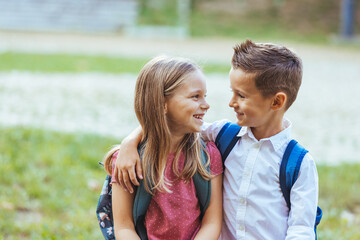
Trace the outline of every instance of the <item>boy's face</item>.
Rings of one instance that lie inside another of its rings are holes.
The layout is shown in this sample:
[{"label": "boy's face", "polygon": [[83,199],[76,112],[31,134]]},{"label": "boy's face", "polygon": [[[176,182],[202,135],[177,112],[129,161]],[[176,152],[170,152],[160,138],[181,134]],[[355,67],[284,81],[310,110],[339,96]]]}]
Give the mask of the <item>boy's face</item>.
[{"label": "boy's face", "polygon": [[273,97],[265,98],[255,86],[254,75],[243,72],[241,69],[234,69],[232,68],[230,72],[230,86],[232,90],[233,95],[228,105],[233,108],[236,113],[237,119],[237,125],[251,127],[255,128],[264,126],[271,121],[272,115],[271,105],[272,105]]}]

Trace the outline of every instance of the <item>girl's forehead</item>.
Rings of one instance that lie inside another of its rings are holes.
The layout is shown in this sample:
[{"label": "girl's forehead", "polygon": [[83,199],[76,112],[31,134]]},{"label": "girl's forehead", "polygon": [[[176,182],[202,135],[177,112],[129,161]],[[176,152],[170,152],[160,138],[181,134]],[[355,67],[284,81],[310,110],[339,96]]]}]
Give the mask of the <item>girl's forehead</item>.
[{"label": "girl's forehead", "polygon": [[193,94],[193,93],[206,94],[207,91],[206,86],[206,81],[203,79],[195,77],[188,77],[190,78],[185,78],[175,91],[174,90],[173,96],[177,95],[181,95],[186,96]]},{"label": "girl's forehead", "polygon": [[206,79],[204,75],[201,71],[198,70],[188,74],[184,79],[181,85],[184,86],[189,87],[193,87],[206,88]]}]

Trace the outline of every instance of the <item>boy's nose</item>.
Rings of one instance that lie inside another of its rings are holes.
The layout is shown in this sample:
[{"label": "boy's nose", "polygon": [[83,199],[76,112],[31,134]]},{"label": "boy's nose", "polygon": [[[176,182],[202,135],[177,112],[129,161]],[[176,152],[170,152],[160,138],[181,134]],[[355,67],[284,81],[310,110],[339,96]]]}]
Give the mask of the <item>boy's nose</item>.
[{"label": "boy's nose", "polygon": [[235,103],[233,96],[230,100],[228,105],[230,105],[228,106],[233,108]]}]

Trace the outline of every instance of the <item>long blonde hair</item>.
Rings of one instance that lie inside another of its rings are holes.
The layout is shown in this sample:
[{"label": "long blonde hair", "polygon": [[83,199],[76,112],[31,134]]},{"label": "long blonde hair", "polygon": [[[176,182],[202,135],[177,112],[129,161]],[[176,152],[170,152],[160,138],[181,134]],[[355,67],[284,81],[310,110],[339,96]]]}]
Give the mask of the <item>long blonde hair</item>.
[{"label": "long blonde hair", "polygon": [[[174,94],[175,90],[179,88],[188,75],[200,69],[197,65],[186,59],[180,58],[175,58],[163,56],[159,56],[149,61],[141,70],[137,79],[135,90],[135,110],[137,118],[143,130],[142,145],[142,162],[144,173],[144,181],[146,190],[151,193],[155,190],[171,192],[168,187],[171,183],[165,178],[165,171],[166,163],[170,150],[171,134],[168,126],[164,107],[166,97],[170,97]],[[205,168],[201,161],[201,149],[205,152],[208,158],[207,166],[209,163],[209,156],[205,148],[201,143],[199,133],[194,132],[185,135],[176,150],[172,169],[178,178],[189,181],[197,171],[205,179],[209,180],[211,175]],[[178,168],[178,161],[181,151],[186,159],[184,169],[180,172]],[[111,155],[118,149],[118,145],[107,154],[108,170],[112,164]]]}]

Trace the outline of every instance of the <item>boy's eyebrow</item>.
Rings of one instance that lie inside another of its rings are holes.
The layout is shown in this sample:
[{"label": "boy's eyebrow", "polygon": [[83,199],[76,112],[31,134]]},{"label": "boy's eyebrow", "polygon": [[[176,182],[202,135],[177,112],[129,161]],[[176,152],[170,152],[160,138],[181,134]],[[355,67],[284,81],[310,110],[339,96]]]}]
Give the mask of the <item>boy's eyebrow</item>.
[{"label": "boy's eyebrow", "polygon": [[238,93],[243,93],[243,91],[230,87],[231,91]]},{"label": "boy's eyebrow", "polygon": [[244,96],[248,96],[251,94],[249,94],[245,91],[240,90],[236,89],[232,89],[233,92],[240,95],[246,97]]}]

